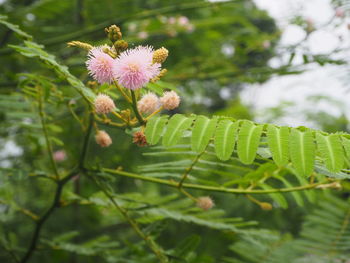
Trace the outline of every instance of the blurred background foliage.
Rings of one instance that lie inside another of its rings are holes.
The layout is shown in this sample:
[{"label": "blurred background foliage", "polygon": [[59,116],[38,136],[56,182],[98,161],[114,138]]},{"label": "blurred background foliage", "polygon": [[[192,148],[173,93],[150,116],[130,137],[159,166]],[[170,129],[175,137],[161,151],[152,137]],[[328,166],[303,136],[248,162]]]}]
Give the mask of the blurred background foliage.
[{"label": "blurred background foliage", "polygon": [[[275,48],[282,34],[273,19],[250,0],[213,2],[205,1],[135,0],[131,1],[93,0],[0,0],[0,13],[8,16],[8,20],[27,32],[62,64],[68,66],[71,73],[86,83],[90,80],[85,67],[86,51],[67,47],[67,41],[80,40],[95,45],[108,43],[103,29],[113,23],[120,26],[125,38],[132,47],[140,44],[167,48],[171,54],[165,64],[169,73],[154,87],[177,89],[183,98],[179,112],[209,115],[224,115],[239,119],[256,119],[252,109],[242,104],[239,93],[247,84],[262,83],[277,75],[298,74],[306,69],[292,64],[296,45],[282,50]],[[123,207],[127,208],[146,233],[155,238],[174,262],[210,263],[215,262],[344,262],[349,254],[350,240],[348,192],[350,188],[345,182],[343,192],[315,192],[314,202],[305,201],[304,207],[297,205],[291,195],[286,195],[290,208],[284,209],[274,202],[272,211],[264,211],[244,196],[221,194],[212,195],[218,207],[210,212],[201,211],[173,190],[149,183],[106,175],[101,175],[115,191]],[[50,171],[38,110],[33,102],[33,88],[39,84],[45,87],[44,109],[59,171],[65,175],[79,159],[83,136],[81,124],[74,119],[73,112],[79,119],[88,120],[87,109],[79,95],[65,82],[35,60],[25,58],[7,45],[22,43],[12,31],[2,26],[0,30],[0,132],[1,136],[0,169],[0,262],[18,262],[18,255],[25,253],[33,230],[33,219],[43,214],[53,196],[54,184],[45,177]],[[63,207],[45,224],[37,251],[30,262],[157,262],[154,257],[125,221],[89,179],[77,176],[66,188],[63,194]],[[138,166],[156,162],[157,157],[144,155],[144,150],[131,143],[131,135],[117,129],[106,127],[114,142],[113,147],[103,149],[91,142],[87,159],[89,164],[135,171]],[[306,117],[328,132],[347,131],[348,121],[346,117],[336,118],[326,112],[305,112]],[[344,64],[344,61],[327,56],[306,55],[302,66],[312,63],[323,64]],[[285,116],[285,109],[293,106],[291,101],[262,113],[271,123]],[[276,68],[268,64],[269,59],[281,54],[289,57],[288,62]],[[329,100],[321,96],[312,98],[313,101]],[[308,26],[306,22],[295,19],[295,23]],[[123,105],[121,98],[115,98],[117,105]],[[192,191],[198,195],[206,193]]]}]

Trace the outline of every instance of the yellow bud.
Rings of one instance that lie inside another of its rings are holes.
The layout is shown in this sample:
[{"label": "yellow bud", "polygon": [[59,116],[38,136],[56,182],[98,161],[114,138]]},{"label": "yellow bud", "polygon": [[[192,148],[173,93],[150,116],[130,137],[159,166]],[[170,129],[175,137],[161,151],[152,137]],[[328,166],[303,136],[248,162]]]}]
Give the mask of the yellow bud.
[{"label": "yellow bud", "polygon": [[78,41],[72,41],[70,42],[69,42],[66,44],[70,47],[78,47],[89,51],[90,50],[94,47],[93,46],[87,43],[82,42]]},{"label": "yellow bud", "polygon": [[260,205],[261,209],[268,211],[273,209],[271,208],[273,208],[271,204],[266,202],[261,202]]},{"label": "yellow bud", "polygon": [[166,59],[168,56],[169,52],[166,48],[162,47],[162,48],[155,50],[153,54],[153,63],[163,63]]}]

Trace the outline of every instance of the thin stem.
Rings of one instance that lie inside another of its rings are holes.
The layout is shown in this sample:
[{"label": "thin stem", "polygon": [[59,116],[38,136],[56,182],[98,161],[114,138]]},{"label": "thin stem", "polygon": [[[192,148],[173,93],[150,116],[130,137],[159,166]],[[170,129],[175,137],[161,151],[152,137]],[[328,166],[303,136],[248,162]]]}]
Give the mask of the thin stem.
[{"label": "thin stem", "polygon": [[168,259],[161,249],[150,236],[148,236],[144,233],[142,231],[138,225],[136,221],[135,221],[131,218],[126,210],[117,203],[113,197],[95,178],[95,177],[91,176],[91,177],[96,184],[109,199],[112,203],[123,216],[131,226],[137,234],[141,237],[156,256],[161,263],[167,263]]},{"label": "thin stem", "polygon": [[163,106],[160,106],[158,109],[148,116],[146,116],[148,117],[144,119],[147,121],[152,117],[163,110]]},{"label": "thin stem", "polygon": [[83,132],[85,129],[85,127],[82,121],[75,112],[70,103],[68,103],[68,108],[72,115],[73,115],[74,119],[76,119],[79,123],[81,125]]},{"label": "thin stem", "polygon": [[123,118],[120,114],[114,111],[111,112],[111,113],[118,118],[124,122],[126,123],[124,124],[128,124],[128,121]]},{"label": "thin stem", "polygon": [[184,182],[187,178],[190,172],[192,171],[194,166],[196,165],[200,158],[205,152],[205,149],[204,151],[197,155],[194,159],[189,167],[187,168],[186,169],[179,183],[178,184],[178,188],[181,188]]},{"label": "thin stem", "polygon": [[54,161],[53,152],[53,148],[51,142],[49,138],[46,121],[45,119],[45,115],[43,107],[42,95],[42,91],[41,87],[38,87],[39,96],[38,100],[39,106],[39,114],[41,122],[44,135],[46,143],[48,154],[49,152],[49,157],[54,174],[55,174],[56,180],[59,180],[59,175],[55,160]]},{"label": "thin stem", "polygon": [[[211,186],[194,184],[184,183],[182,185],[183,188],[201,190],[205,191],[226,193],[239,194],[267,194],[271,193],[300,191],[312,189],[325,189],[321,186],[326,186],[327,188],[331,188],[330,184],[320,183],[308,184],[306,185],[286,188],[276,189],[266,189],[268,190],[260,189],[240,189]],[[158,178],[150,177],[145,176],[127,172],[105,168],[102,168],[102,171],[108,173],[112,174],[116,174],[127,177],[160,184],[165,185],[176,188],[178,188],[178,182]],[[93,172],[99,172],[95,171],[91,170]]]},{"label": "thin stem", "polygon": [[78,165],[79,169],[83,169],[84,167],[85,160],[87,155],[87,151],[89,144],[90,136],[93,126],[94,121],[94,117],[93,113],[90,113],[89,116],[89,122],[88,127],[84,140],[83,145],[82,152],[80,156],[79,164]]},{"label": "thin stem", "polygon": [[115,81],[114,82],[114,83],[117,88],[126,100],[130,103],[132,103],[132,101],[128,94],[126,94],[122,87]]},{"label": "thin stem", "polygon": [[136,117],[140,125],[146,124],[145,123],[145,122],[143,118],[139,112],[137,107],[137,103],[135,93],[132,89],[131,92],[132,100],[132,104],[131,104]]},{"label": "thin stem", "polygon": [[109,119],[103,119],[100,117],[96,115],[95,114],[95,119],[104,124],[112,126],[122,128],[120,127],[125,127],[126,125],[121,123],[117,123],[112,121]]}]

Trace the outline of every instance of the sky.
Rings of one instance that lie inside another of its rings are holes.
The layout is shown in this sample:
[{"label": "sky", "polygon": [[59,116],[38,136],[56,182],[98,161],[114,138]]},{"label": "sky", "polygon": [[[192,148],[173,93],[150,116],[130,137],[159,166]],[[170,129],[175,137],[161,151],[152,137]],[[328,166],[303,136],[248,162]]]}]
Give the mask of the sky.
[{"label": "sky", "polygon": [[[344,110],[348,118],[350,118],[350,106],[346,107],[350,99],[350,77],[347,77],[348,71],[348,67],[330,66],[321,67],[314,65],[309,67],[307,71],[300,75],[278,76],[272,78],[262,85],[251,85],[246,87],[241,94],[242,101],[252,107],[255,111],[257,115],[257,121],[267,121],[264,117],[265,113],[265,109],[278,106],[282,101],[292,101],[296,104],[289,111],[289,116],[279,120],[275,120],[277,124],[297,126],[313,126],[314,124],[306,120],[302,114],[304,109],[313,110],[323,110],[338,117]],[[345,48],[350,47],[350,32],[346,25],[350,22],[350,9],[345,14],[345,18],[335,18],[330,26],[323,26],[334,17],[335,11],[329,0],[254,0],[258,7],[266,10],[276,21],[278,25],[283,31],[279,46],[293,45],[303,39],[306,33],[301,27],[289,23],[290,19],[296,15],[300,15],[306,19],[312,21],[316,28],[320,28],[311,34],[308,40],[299,49],[300,53],[293,62],[297,64],[302,61],[302,49],[307,49],[314,54],[326,54],[338,47]],[[318,103],[311,102],[308,97],[313,95],[323,95],[340,102],[330,102],[322,101]],[[270,66],[278,66],[287,58],[274,58],[269,61]],[[350,55],[348,51],[343,51],[338,56],[344,59]],[[335,27],[336,24],[340,26]]]}]

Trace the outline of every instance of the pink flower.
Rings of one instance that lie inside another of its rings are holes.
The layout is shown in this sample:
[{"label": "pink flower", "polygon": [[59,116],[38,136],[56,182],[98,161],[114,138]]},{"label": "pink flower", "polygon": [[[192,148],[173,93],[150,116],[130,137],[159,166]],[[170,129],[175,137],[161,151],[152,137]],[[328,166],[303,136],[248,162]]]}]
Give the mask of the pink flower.
[{"label": "pink flower", "polygon": [[337,9],[336,7],[335,14],[337,17],[344,17],[345,13],[343,9],[339,7]]},{"label": "pink flower", "polygon": [[114,80],[113,73],[113,69],[114,59],[107,54],[103,52],[103,48],[109,48],[106,46],[102,46],[98,47],[95,47],[89,51],[88,55],[88,59],[86,63],[87,69],[89,70],[89,74],[97,81],[101,84],[106,83],[110,83]]},{"label": "pink flower", "polygon": [[180,16],[178,19],[178,21],[179,25],[183,26],[187,26],[185,25],[189,24],[189,19],[188,18],[184,16]]},{"label": "pink flower", "polygon": [[130,49],[120,54],[120,55],[116,60],[114,66],[114,75],[120,84],[129,89],[133,90],[141,88],[147,84],[151,79],[159,75],[160,71],[160,63],[153,63],[153,49],[148,46],[139,46],[133,49]]},{"label": "pink flower", "polygon": [[66,158],[66,152],[63,150],[57,150],[59,151],[55,151],[53,154],[53,159],[58,162],[61,162],[65,160]]},{"label": "pink flower", "polygon": [[202,209],[204,210],[208,210],[212,208],[213,208],[214,204],[215,205],[213,200],[208,196],[204,196],[199,198],[198,198],[197,202],[197,206]]}]

